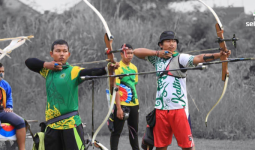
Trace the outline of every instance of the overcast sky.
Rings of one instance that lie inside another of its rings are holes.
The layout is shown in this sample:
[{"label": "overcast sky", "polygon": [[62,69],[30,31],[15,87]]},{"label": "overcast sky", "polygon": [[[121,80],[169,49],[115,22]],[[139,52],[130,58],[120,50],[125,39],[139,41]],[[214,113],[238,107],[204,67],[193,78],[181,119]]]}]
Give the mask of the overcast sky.
[{"label": "overcast sky", "polygon": [[[237,7],[244,7],[246,15],[247,14],[251,14],[255,12],[255,0],[202,0],[211,7],[215,6],[226,7],[230,6]],[[178,10],[192,10],[193,7],[191,6],[198,5],[203,5],[199,2],[193,1],[189,2],[181,3],[176,3],[171,7],[175,7]],[[204,10],[205,9],[207,8],[203,6]]]},{"label": "overcast sky", "polygon": [[[71,7],[78,3],[78,2],[82,0],[19,0],[26,4],[28,4],[35,9],[42,13],[46,10],[54,11],[60,13],[61,13],[65,10],[67,10]],[[250,14],[255,12],[255,0],[204,0],[209,6],[213,7],[214,5],[219,6],[225,6],[225,7],[229,6],[240,7],[245,7],[245,13]],[[172,4],[172,7],[174,7],[178,10],[192,10],[193,6],[194,5],[198,5],[196,4],[202,5],[201,3],[193,1],[189,2],[176,4]],[[108,0],[103,0],[106,1]]]}]

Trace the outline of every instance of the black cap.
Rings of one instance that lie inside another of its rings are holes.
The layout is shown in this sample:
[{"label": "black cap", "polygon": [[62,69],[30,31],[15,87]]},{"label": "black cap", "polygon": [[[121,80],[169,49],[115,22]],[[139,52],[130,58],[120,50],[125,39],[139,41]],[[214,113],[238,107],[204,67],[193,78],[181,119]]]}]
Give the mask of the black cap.
[{"label": "black cap", "polygon": [[179,43],[178,39],[176,37],[174,32],[172,31],[164,31],[160,36],[159,40],[158,45],[164,41],[165,40],[173,39],[176,40],[177,44]]}]

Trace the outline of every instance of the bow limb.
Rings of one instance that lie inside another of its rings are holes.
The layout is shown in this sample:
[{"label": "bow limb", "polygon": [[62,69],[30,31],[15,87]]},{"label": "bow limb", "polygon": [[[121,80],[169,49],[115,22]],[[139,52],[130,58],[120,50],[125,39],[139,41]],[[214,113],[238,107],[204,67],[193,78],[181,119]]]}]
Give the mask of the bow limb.
[{"label": "bow limb", "polygon": [[197,0],[199,1],[203,4],[211,11],[215,18],[220,27],[222,28],[222,24],[218,16],[213,9],[202,0]]},{"label": "bow limb", "polygon": [[11,43],[6,47],[2,50],[1,48],[0,50],[0,60],[5,56],[9,56],[7,57],[12,58],[7,54],[9,54],[15,49],[19,47],[24,44],[26,40],[30,40],[28,39],[35,37],[31,35],[31,36],[24,37],[26,36],[21,37],[9,38],[0,39],[0,41],[7,41],[11,40]]},{"label": "bow limb", "polygon": [[224,86],[223,91],[219,99],[218,100],[208,113],[206,117],[205,122],[206,128],[207,126],[207,124],[208,118],[213,109],[216,107],[223,97],[225,93],[227,88],[228,81],[229,77],[228,79],[228,73],[224,84]]},{"label": "bow limb", "polygon": [[[229,52],[228,51],[225,41],[222,40],[224,40],[224,36],[223,34],[224,32],[222,24],[218,16],[213,9],[209,6],[203,1],[201,0],[197,0],[200,1],[202,3],[211,11],[215,18],[217,22],[215,25],[216,29],[217,37],[218,35],[218,40],[221,51],[225,52]],[[209,116],[212,111],[219,103],[223,97],[225,93],[227,86],[229,76],[228,69],[228,62],[223,62],[222,65],[222,81],[226,81],[225,82],[222,94],[218,101],[216,103],[208,113],[206,117],[205,121],[206,127],[207,125],[207,121]],[[221,55],[220,58],[220,60],[225,61],[223,60],[228,60],[226,55]]]},{"label": "bow limb", "polygon": [[[109,40],[114,38],[112,37],[114,36],[112,36],[108,26],[105,20],[99,11],[92,5],[86,0],[83,1],[97,14],[97,15],[100,19],[104,26],[106,33],[106,35]],[[110,47],[111,49],[111,45],[108,45],[107,48],[109,48]],[[106,44],[107,46],[107,43]]]},{"label": "bow limb", "polygon": [[28,36],[23,36],[19,37],[9,38],[0,39],[0,41],[6,41],[18,39],[24,39],[28,40],[32,38],[34,38],[34,36],[32,35]]},{"label": "bow limb", "polygon": [[[111,63],[115,63],[114,56],[112,52],[111,54],[112,48],[113,37],[105,20],[99,11],[92,5],[86,0],[83,0],[97,15],[100,19],[104,26],[106,32],[104,36],[104,40],[107,48],[106,54]],[[110,94],[112,94],[110,107],[109,108],[108,112],[106,116],[101,124],[95,132],[92,138],[92,143],[95,143],[95,139],[98,133],[106,122],[109,117],[114,105],[116,94],[116,93],[118,90],[118,88],[114,87],[115,85],[115,77],[110,77],[108,82],[110,87]],[[110,64],[108,64],[108,73],[109,75],[113,75],[114,74],[114,70],[109,70]]]}]

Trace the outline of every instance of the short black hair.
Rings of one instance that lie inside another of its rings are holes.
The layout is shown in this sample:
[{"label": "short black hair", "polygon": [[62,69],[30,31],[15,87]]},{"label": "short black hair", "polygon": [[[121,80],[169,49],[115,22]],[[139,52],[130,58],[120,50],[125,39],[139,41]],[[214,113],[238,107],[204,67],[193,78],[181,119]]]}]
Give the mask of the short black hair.
[{"label": "short black hair", "polygon": [[[133,48],[131,44],[125,44],[126,48],[127,46],[128,48],[133,50]],[[120,47],[122,48],[124,45],[124,44]]]},{"label": "short black hair", "polygon": [[0,63],[0,68],[4,66],[2,65],[4,64]]},{"label": "short black hair", "polygon": [[51,51],[55,50],[54,49],[54,46],[57,45],[67,45],[68,49],[69,52],[69,47],[68,43],[64,40],[63,39],[59,39],[55,41],[54,41],[51,47]]}]

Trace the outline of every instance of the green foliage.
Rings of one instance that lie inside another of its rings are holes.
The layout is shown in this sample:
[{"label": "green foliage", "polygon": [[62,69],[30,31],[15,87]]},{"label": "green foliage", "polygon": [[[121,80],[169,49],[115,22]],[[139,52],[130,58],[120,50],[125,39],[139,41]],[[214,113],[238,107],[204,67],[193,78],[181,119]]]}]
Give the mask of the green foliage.
[{"label": "green foliage", "polygon": [[[4,16],[5,11],[1,10],[0,38],[2,38],[26,35],[33,35],[36,37],[10,54],[12,59],[5,57],[1,61],[6,67],[6,79],[13,88],[14,108],[15,112],[27,119],[36,119],[43,122],[46,100],[45,81],[40,75],[32,72],[25,66],[24,61],[30,57],[36,57],[42,60],[51,61],[49,53],[52,42],[57,39],[64,39],[69,42],[71,55],[69,59],[69,63],[85,62],[105,59],[104,51],[105,47],[103,39],[104,29],[101,22],[91,10],[84,13],[67,12],[63,15],[47,14],[36,17],[26,17]],[[211,114],[208,121],[207,129],[204,124],[204,120],[207,113],[216,102],[222,92],[223,84],[221,80],[221,66],[211,66],[207,71],[197,72],[190,72],[187,79],[189,98],[189,109],[191,114],[193,133],[195,137],[228,139],[242,139],[255,137],[254,124],[254,88],[254,74],[251,74],[254,63],[250,62],[229,64],[229,71],[231,76],[226,94],[222,101]],[[175,30],[180,40],[179,50],[185,52],[197,49],[205,49],[219,46],[214,42],[216,35],[214,27],[214,18],[208,13],[197,12],[187,15],[167,10],[162,10],[161,14],[168,14],[163,17],[158,17],[158,12],[154,12],[154,20],[145,18],[133,17],[129,19],[124,19],[121,17],[112,17],[104,15],[112,33],[115,37],[113,45],[115,49],[119,48],[123,43],[129,43],[136,47],[144,47],[152,49],[158,49],[157,44],[159,36],[164,30]],[[248,28],[243,25],[248,16],[241,16],[225,27],[225,36],[231,37],[234,32],[240,39],[237,50],[232,49],[233,57],[247,57],[254,56],[254,28]],[[137,89],[140,105],[139,133],[143,134],[146,125],[145,116],[154,108],[156,85],[156,79],[155,75],[144,75],[139,77],[139,81]],[[105,79],[95,80],[95,127],[98,127],[108,110],[105,94],[105,88],[107,88],[107,82]],[[87,131],[91,132],[91,81],[87,81],[80,85],[79,94],[80,107],[79,109],[82,121],[87,123]],[[133,62],[138,68],[139,72],[146,71],[150,71],[154,69],[148,62],[135,58]],[[86,68],[105,66],[105,64],[96,64],[89,66],[82,66]],[[105,125],[100,134],[110,134]],[[8,42],[1,42],[0,47],[3,48],[8,45]],[[199,112],[192,101],[194,99],[199,109]],[[127,128],[122,132],[127,133]]]}]

